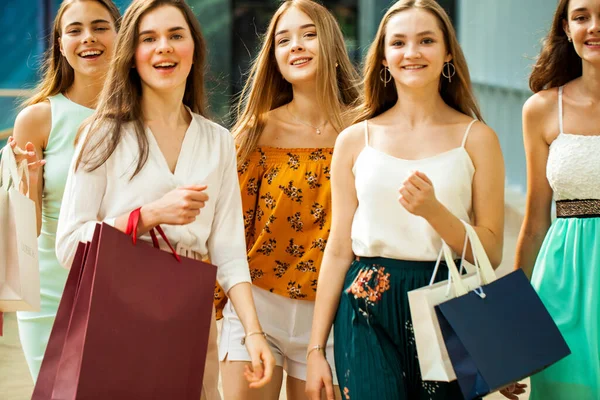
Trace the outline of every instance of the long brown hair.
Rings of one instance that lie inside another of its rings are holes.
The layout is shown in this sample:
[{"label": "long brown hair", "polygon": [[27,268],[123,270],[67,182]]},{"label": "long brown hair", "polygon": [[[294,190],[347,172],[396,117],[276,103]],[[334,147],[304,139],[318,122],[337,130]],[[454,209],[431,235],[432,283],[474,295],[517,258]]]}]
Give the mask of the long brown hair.
[{"label": "long brown hair", "polygon": [[444,37],[445,47],[452,58],[456,73],[452,78],[451,82],[440,76],[440,94],[445,103],[458,111],[481,120],[482,116],[471,86],[470,76],[466,60],[458,41],[455,30],[445,10],[434,0],[400,0],[390,7],[381,21],[375,38],[369,49],[364,66],[364,97],[358,109],[355,123],[372,118],[391,108],[398,101],[398,94],[394,84],[385,86],[380,78],[384,58],[385,34],[388,22],[395,15],[403,11],[414,8],[421,9],[429,12],[437,18]]},{"label": "long brown hair", "polygon": [[563,26],[563,22],[568,19],[568,7],[571,0],[561,0],[556,10],[550,31],[543,42],[543,47],[540,54],[537,59],[530,76],[529,83],[530,89],[535,93],[545,89],[561,86],[582,75],[582,60],[576,52],[574,46],[569,41]]},{"label": "long brown hair", "polygon": [[329,121],[336,131],[341,132],[346,126],[343,115],[356,101],[359,95],[357,84],[358,75],[348,56],[341,30],[334,17],[326,8],[312,0],[285,0],[272,17],[264,37],[262,47],[251,68],[249,76],[241,93],[237,109],[237,121],[232,131],[238,145],[238,160],[243,161],[254,151],[265,126],[265,117],[269,111],[288,103],[293,99],[292,85],[284,79],[278,68],[274,53],[274,37],[277,24],[281,16],[290,8],[294,7],[306,14],[314,22],[319,40],[319,54],[316,79],[318,106],[325,111]]},{"label": "long brown hair", "polygon": [[22,106],[28,106],[45,101],[48,97],[53,96],[66,91],[74,83],[74,70],[60,51],[60,44],[59,39],[62,35],[61,25],[63,16],[66,10],[73,4],[80,1],[94,1],[100,4],[107,9],[113,20],[115,28],[118,33],[120,25],[120,12],[112,0],[63,0],[59,8],[53,23],[53,28],[48,50],[46,51],[45,58],[42,67],[42,78],[39,84],[34,90],[34,95],[23,102]]},{"label": "long brown hair", "polygon": [[181,11],[189,27],[194,43],[194,52],[192,68],[187,78],[183,102],[194,113],[206,116],[206,105],[204,81],[206,53],[206,47],[200,26],[193,12],[184,0],[134,0],[124,14],[122,27],[116,42],[113,59],[104,88],[101,93],[98,106],[89,124],[82,125],[80,132],[89,127],[87,136],[75,165],[77,169],[83,161],[88,171],[92,171],[103,165],[110,157],[118,145],[123,135],[123,126],[130,121],[133,125],[139,148],[139,156],[136,168],[131,178],[139,173],[147,161],[149,150],[148,140],[144,129],[141,102],[141,78],[134,67],[134,57],[139,37],[139,23],[148,12],[163,6],[173,6]]}]

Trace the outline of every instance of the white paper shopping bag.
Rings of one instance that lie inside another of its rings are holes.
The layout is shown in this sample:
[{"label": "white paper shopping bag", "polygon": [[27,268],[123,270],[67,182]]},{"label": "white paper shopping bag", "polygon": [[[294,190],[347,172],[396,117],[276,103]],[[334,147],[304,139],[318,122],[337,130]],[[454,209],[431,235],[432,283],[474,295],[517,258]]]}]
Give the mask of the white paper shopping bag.
[{"label": "white paper shopping bag", "polygon": [[8,144],[2,151],[2,156],[0,160],[0,311],[40,311],[40,290],[37,241],[37,228],[35,203],[26,196],[19,192],[20,179],[29,179],[26,160],[17,166],[13,152]]},{"label": "white paper shopping bag", "polygon": [[408,297],[422,379],[426,381],[438,381],[449,382],[457,379],[446,348],[434,307],[449,300],[469,292],[495,280],[496,275],[480,242],[472,227],[465,224],[467,235],[474,253],[475,265],[472,269],[470,264],[465,263],[467,274],[455,284],[450,280],[434,283],[442,255],[447,263],[454,262],[451,249],[444,243],[429,285],[409,292]]}]

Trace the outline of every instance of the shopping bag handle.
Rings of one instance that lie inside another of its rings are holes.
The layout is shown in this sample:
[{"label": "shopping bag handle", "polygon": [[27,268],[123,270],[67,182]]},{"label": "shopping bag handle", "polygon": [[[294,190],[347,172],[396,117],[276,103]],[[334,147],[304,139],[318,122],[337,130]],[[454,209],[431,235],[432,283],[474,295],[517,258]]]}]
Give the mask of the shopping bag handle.
[{"label": "shopping bag handle", "polygon": [[29,173],[28,164],[26,159],[22,160],[17,166],[15,155],[15,152],[21,155],[26,155],[27,153],[19,148],[12,149],[8,143],[2,150],[2,154],[0,160],[0,186],[7,191],[11,186],[19,190],[20,183],[24,180],[26,180],[28,191],[25,196],[29,196]]},{"label": "shopping bag handle", "polygon": [[[461,220],[465,228],[471,247],[477,274],[480,280],[480,285],[488,284],[496,280],[496,275],[487,256],[486,252],[473,227],[467,223]],[[454,289],[457,295],[463,295],[467,293],[467,289],[463,283],[461,276],[454,262],[452,255],[452,249],[442,240],[442,245],[445,259],[450,273],[449,283]]]},{"label": "shopping bag handle", "polygon": [[[137,229],[140,217],[141,207],[132,211],[129,216],[128,221],[126,232],[127,235],[131,235],[132,237],[133,244],[136,244],[137,240]],[[158,225],[149,231],[153,244],[155,248],[160,248],[158,240],[154,231],[156,229],[170,249],[175,258],[181,263],[181,259],[174,249],[160,225]]]}]

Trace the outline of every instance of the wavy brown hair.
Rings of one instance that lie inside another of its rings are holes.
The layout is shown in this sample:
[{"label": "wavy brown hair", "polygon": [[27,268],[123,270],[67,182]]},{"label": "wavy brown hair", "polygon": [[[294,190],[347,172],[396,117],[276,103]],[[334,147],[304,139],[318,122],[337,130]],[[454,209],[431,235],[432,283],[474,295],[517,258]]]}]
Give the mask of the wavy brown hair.
[{"label": "wavy brown hair", "polygon": [[582,60],[576,52],[574,46],[568,40],[567,34],[564,30],[563,23],[568,20],[568,9],[570,0],[561,0],[555,12],[551,28],[543,42],[543,46],[534,66],[529,81],[529,85],[531,90],[536,93],[542,90],[561,86],[582,75]]},{"label": "wavy brown hair", "polygon": [[359,95],[358,86],[358,75],[348,56],[341,30],[335,18],[326,8],[312,0],[285,0],[272,17],[264,37],[262,46],[251,68],[248,79],[240,95],[240,100],[237,107],[237,121],[232,130],[238,146],[238,160],[243,161],[254,151],[265,126],[267,112],[288,103],[293,99],[292,85],[284,79],[278,68],[274,53],[274,39],[276,26],[281,16],[288,10],[294,7],[306,14],[315,23],[319,45],[319,54],[316,79],[317,83],[317,98],[319,102],[316,106],[325,111],[328,120],[337,132],[348,126],[343,115],[355,105]]},{"label": "wavy brown hair", "polygon": [[74,81],[74,70],[60,51],[60,44],[59,40],[62,35],[61,25],[63,16],[66,10],[74,3],[84,1],[94,1],[100,4],[107,9],[111,16],[116,30],[119,31],[121,14],[112,0],[63,0],[59,8],[53,24],[52,34],[50,37],[49,47],[46,52],[44,61],[41,68],[42,72],[42,78],[39,84],[34,90],[34,95],[22,103],[24,107],[36,104],[45,101],[48,97],[56,95],[64,92],[71,87]]},{"label": "wavy brown hair", "polygon": [[192,68],[187,78],[183,102],[194,113],[206,116],[206,105],[204,79],[205,71],[206,47],[199,23],[193,12],[184,0],[134,0],[125,12],[120,32],[115,45],[113,59],[104,88],[101,93],[97,109],[89,123],[82,125],[78,135],[85,129],[90,128],[75,165],[76,170],[84,162],[87,171],[93,171],[103,165],[116,149],[123,135],[123,126],[127,123],[132,122],[139,148],[139,156],[137,166],[131,177],[132,178],[139,173],[147,161],[149,150],[149,144],[144,128],[141,104],[141,79],[134,65],[134,57],[139,39],[139,25],[142,18],[149,12],[163,6],[171,6],[180,10],[185,18],[194,42],[194,52]]},{"label": "wavy brown hair", "polygon": [[364,95],[357,112],[355,123],[372,118],[390,109],[398,101],[398,94],[395,85],[384,85],[380,78],[382,66],[385,55],[385,34],[388,23],[393,16],[401,12],[411,9],[423,9],[436,17],[443,34],[446,50],[451,56],[456,72],[451,83],[440,75],[440,82],[439,89],[442,99],[451,107],[460,112],[483,121],[481,113],[472,89],[469,71],[464,55],[458,41],[455,30],[447,13],[435,0],[400,0],[390,7],[381,21],[375,38],[369,49],[364,65]]}]

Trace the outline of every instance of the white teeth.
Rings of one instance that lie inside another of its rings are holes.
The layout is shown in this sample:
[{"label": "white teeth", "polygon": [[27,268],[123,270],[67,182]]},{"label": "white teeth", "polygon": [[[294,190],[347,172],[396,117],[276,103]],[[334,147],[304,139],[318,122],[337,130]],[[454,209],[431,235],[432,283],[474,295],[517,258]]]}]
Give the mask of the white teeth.
[{"label": "white teeth", "polygon": [[80,56],[84,57],[98,55],[102,54],[102,52],[97,50],[91,50],[89,51],[85,51],[81,53],[80,52]]},{"label": "white teeth", "polygon": [[425,67],[426,66],[419,65],[417,66],[406,66],[402,68],[412,70],[421,69]]},{"label": "white teeth", "polygon": [[175,63],[165,62],[157,64],[156,63],[155,67],[171,67],[175,66]]},{"label": "white teeth", "polygon": [[595,46],[600,46],[600,42],[587,42],[588,45]]},{"label": "white teeth", "polygon": [[309,59],[300,59],[295,61],[291,64],[293,65],[297,65],[306,63],[311,60]]}]

